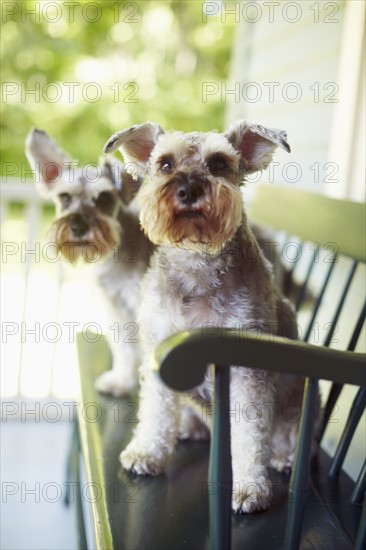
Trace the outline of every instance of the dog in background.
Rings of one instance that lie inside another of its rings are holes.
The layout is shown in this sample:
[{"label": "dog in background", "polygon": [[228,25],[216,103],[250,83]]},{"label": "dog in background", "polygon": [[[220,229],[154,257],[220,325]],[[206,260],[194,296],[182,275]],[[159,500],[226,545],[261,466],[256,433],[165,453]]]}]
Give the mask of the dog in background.
[{"label": "dog in background", "polygon": [[49,231],[48,240],[56,244],[64,259],[72,264],[89,263],[97,282],[103,290],[111,324],[118,328],[118,332],[107,330],[106,335],[113,357],[112,369],[101,375],[96,382],[96,388],[102,392],[120,396],[130,393],[137,385],[137,369],[140,359],[139,335],[136,320],[140,290],[140,281],[147,268],[153,247],[140,228],[135,194],[139,183],[117,162],[102,160],[99,166],[90,165],[87,169],[75,168],[76,162],[63,152],[45,131],[33,129],[26,139],[26,154],[35,176],[36,187],[40,195],[54,202],[56,209],[56,219]]},{"label": "dog in background", "polygon": [[[164,471],[173,454],[177,439],[184,437],[195,439],[206,437],[211,425],[203,426],[202,409],[212,404],[213,388],[211,373],[207,371],[205,380],[198,388],[186,393],[175,392],[164,386],[154,371],[154,350],[163,339],[177,332],[200,327],[208,323],[271,333],[292,338],[297,338],[296,320],[293,308],[283,296],[275,281],[271,264],[266,260],[248,223],[240,187],[248,174],[267,168],[277,147],[290,151],[285,132],[266,128],[239,120],[224,133],[166,132],[156,123],[147,123],[116,133],[106,144],[105,153],[120,148],[125,160],[137,163],[146,178],[138,193],[141,224],[148,237],[157,247],[142,283],[140,312],[138,318],[144,354],[141,373],[139,421],[131,441],[120,457],[123,467],[138,474],[158,474]],[[241,414],[248,403],[255,403],[261,412],[260,418],[251,423],[243,414],[231,415],[231,444],[233,475],[232,507],[235,511],[248,513],[267,508],[271,500],[271,485],[266,468],[271,465],[280,471],[287,471],[292,466],[299,423],[289,421],[285,413],[288,406],[301,406],[304,378],[232,365],[231,370],[230,397],[232,409],[238,404]],[[267,405],[274,403],[278,405],[272,419]]]}]

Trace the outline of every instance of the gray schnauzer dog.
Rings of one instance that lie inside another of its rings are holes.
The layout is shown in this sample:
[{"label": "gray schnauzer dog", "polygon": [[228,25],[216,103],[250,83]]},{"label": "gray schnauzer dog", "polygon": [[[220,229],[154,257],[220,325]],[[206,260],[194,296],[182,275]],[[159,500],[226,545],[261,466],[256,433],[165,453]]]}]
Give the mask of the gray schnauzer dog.
[{"label": "gray schnauzer dog", "polygon": [[113,368],[97,378],[96,387],[99,391],[119,396],[130,393],[137,384],[140,355],[136,321],[141,279],[146,270],[153,247],[140,228],[135,194],[139,185],[120,163],[103,160],[100,165],[88,165],[84,168],[74,167],[79,163],[72,161],[44,131],[33,129],[26,139],[26,154],[35,176],[37,191],[44,197],[53,201],[56,207],[56,219],[49,232],[49,240],[55,244],[66,260],[72,264],[89,263],[97,282],[102,289],[113,330],[106,330],[106,336],[113,355]]},{"label": "gray schnauzer dog", "polygon": [[[120,457],[123,467],[136,473],[157,475],[163,472],[173,454],[178,438],[200,439],[208,436],[210,424],[202,412],[212,403],[213,387],[209,369],[202,385],[190,392],[178,393],[164,386],[154,371],[154,349],[163,339],[178,331],[201,327],[207,323],[273,333],[292,338],[297,338],[295,312],[275,283],[272,266],[264,257],[247,221],[240,188],[247,174],[267,168],[277,147],[290,151],[285,132],[247,123],[242,120],[235,123],[224,133],[198,133],[165,132],[157,123],[147,123],[119,132],[110,138],[105,147],[106,153],[120,148],[126,161],[136,162],[146,178],[138,193],[141,223],[150,240],[158,246],[142,283],[140,312],[138,319],[144,354],[141,373],[139,421],[131,441]],[[231,415],[231,444],[233,475],[232,507],[235,511],[248,513],[267,508],[271,501],[272,490],[267,469],[269,465],[280,471],[288,470],[292,465],[298,429],[298,418],[289,418],[288,408],[301,407],[304,380],[299,377],[231,366],[230,408],[240,413]],[[248,404],[254,404],[260,412],[254,420],[245,413]],[[274,404],[275,415],[271,415],[269,404]]]}]

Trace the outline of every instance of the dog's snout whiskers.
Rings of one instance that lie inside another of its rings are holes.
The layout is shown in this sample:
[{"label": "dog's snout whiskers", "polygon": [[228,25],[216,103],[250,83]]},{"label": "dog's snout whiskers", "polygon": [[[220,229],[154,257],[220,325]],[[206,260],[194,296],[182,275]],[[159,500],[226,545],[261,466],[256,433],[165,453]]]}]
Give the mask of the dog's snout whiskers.
[{"label": "dog's snout whiskers", "polygon": [[177,196],[180,202],[184,204],[193,204],[202,196],[203,192],[202,186],[196,183],[191,185],[188,183],[179,186],[177,190]]},{"label": "dog's snout whiskers", "polygon": [[204,192],[204,182],[202,178],[198,178],[196,174],[193,173],[189,174],[185,174],[179,173],[175,179],[176,187],[176,195],[180,203],[187,205],[196,203],[199,198],[203,196]]},{"label": "dog's snout whiskers", "polygon": [[70,228],[73,235],[76,238],[84,236],[90,227],[83,217],[79,214],[75,214],[72,218],[71,222],[70,223]]}]

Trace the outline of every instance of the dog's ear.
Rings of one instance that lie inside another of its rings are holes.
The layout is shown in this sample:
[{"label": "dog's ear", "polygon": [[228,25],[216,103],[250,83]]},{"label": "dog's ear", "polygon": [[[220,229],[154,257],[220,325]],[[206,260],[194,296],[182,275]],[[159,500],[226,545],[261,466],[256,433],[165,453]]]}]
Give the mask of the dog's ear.
[{"label": "dog's ear", "polygon": [[122,182],[120,192],[120,196],[124,204],[127,206],[136,195],[142,183],[142,178],[140,177],[134,178],[132,174],[125,170],[121,172]]},{"label": "dog's ear", "polygon": [[101,176],[109,179],[113,184],[118,193],[119,196],[125,205],[129,204],[136,194],[142,182],[142,178],[136,177],[124,168],[124,165],[116,159],[111,160],[110,158],[103,157],[99,159],[99,163],[101,170]]},{"label": "dog's ear", "polygon": [[108,158],[102,157],[100,158],[99,159],[99,166],[101,170],[101,177],[109,179],[114,185],[114,186],[118,188],[118,182],[119,168],[118,166],[116,171],[116,166],[114,162],[112,165],[112,161]]},{"label": "dog's ear", "polygon": [[59,179],[62,172],[65,168],[65,162],[69,162],[70,158],[61,150],[53,139],[44,131],[36,129],[32,129],[27,136],[26,141],[25,152],[32,170],[35,175],[35,180],[36,186],[40,194],[46,198],[50,196],[52,189]]},{"label": "dog's ear", "polygon": [[118,132],[110,137],[105,146],[103,151],[106,153],[114,152],[116,149],[120,149],[126,163],[136,163],[138,168],[138,172],[141,176],[146,173],[147,165],[151,153],[155,146],[159,136],[165,132],[159,124],[151,122],[139,125],[135,125],[125,130]]},{"label": "dog's ear", "polygon": [[257,171],[266,169],[270,163],[275,149],[279,146],[290,153],[290,147],[287,142],[287,136],[285,131],[274,129],[268,129],[260,125],[250,124],[243,120],[240,120],[233,123],[224,134],[233,147],[239,152],[243,160],[245,173],[249,174]]}]

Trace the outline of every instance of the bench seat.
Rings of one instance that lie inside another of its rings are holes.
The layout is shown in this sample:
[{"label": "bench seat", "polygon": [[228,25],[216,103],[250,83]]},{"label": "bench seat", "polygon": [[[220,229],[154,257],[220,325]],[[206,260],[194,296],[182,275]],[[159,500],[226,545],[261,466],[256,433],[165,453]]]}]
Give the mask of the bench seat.
[{"label": "bench seat", "polygon": [[[209,442],[181,442],[166,475],[155,477],[141,477],[125,472],[118,459],[119,454],[129,441],[137,421],[137,396],[119,399],[99,394],[94,388],[94,380],[110,366],[110,355],[107,344],[103,338],[97,343],[86,342],[80,334],[78,342],[81,388],[81,400],[78,410],[77,436],[80,442],[73,445],[73,454],[80,455],[81,472],[72,474],[74,481],[81,484],[83,516],[79,518],[80,530],[87,530],[86,535],[80,534],[80,540],[89,548],[138,550],[209,549],[209,523],[207,481],[209,458]],[[300,549],[328,549],[330,539],[334,550],[345,550],[353,547],[361,512],[361,505],[352,505],[349,500],[354,484],[343,470],[338,480],[329,484],[326,480],[331,458],[320,449],[317,466],[313,468],[310,490],[308,494]],[[287,507],[289,476],[269,470],[274,488],[274,499],[270,510],[249,515],[232,515],[232,548],[283,549]],[[86,485],[92,489],[93,497],[86,493]],[[91,512],[91,522],[87,517]]]}]

